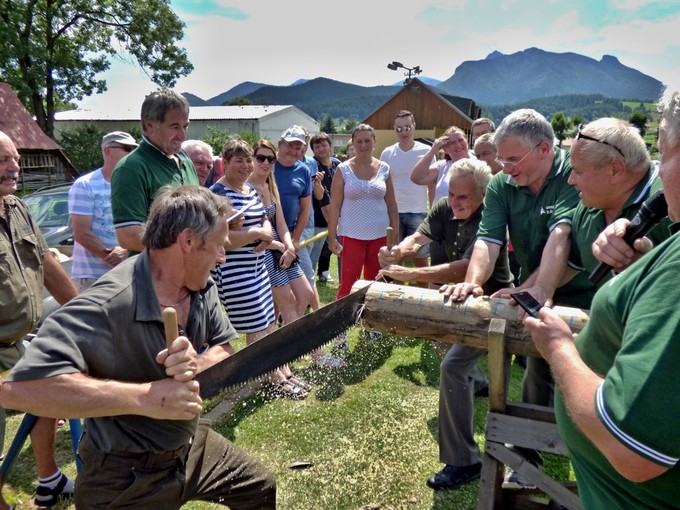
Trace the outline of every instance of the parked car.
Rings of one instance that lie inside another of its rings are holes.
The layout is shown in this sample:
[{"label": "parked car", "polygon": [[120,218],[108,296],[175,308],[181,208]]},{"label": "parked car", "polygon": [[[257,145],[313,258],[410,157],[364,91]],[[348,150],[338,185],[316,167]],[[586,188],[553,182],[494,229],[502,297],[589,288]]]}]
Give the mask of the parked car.
[{"label": "parked car", "polygon": [[72,225],[68,211],[68,193],[72,183],[68,183],[44,188],[21,198],[27,205],[33,218],[38,225],[49,247],[55,247],[67,255],[71,255],[74,241]]}]

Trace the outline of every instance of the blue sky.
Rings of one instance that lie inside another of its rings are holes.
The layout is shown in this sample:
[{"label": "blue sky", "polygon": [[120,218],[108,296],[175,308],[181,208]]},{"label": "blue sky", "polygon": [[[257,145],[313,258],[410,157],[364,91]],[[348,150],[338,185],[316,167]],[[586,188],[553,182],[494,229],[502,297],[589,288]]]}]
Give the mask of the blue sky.
[{"label": "blue sky", "polygon": [[[245,81],[285,86],[299,79],[322,77],[364,85],[392,84],[403,79],[402,73],[387,70],[386,63],[396,60],[409,67],[420,66],[424,75],[445,81],[463,61],[482,59],[495,50],[508,54],[534,47],[553,52],[574,52],[600,60],[604,54],[614,55],[625,65],[635,68],[668,84],[680,84],[680,3],[675,0],[650,1],[642,0],[496,0],[422,0],[418,2],[389,2],[382,0],[342,0],[335,2],[302,0],[292,3],[251,0],[172,0],[172,7],[186,24],[184,45],[195,68],[191,75],[179,80],[176,89],[207,99]],[[115,105],[120,108],[138,109],[145,94],[156,88],[145,75],[123,61],[117,61],[104,76],[109,81],[109,92],[82,101],[83,106]]]}]

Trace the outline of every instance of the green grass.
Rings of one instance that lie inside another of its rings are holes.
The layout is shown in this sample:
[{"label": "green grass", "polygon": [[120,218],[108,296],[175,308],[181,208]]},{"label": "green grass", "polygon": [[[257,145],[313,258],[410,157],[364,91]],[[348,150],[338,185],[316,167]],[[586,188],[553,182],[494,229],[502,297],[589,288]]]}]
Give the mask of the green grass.
[{"label": "green grass", "polygon": [[[349,331],[350,351],[347,357],[348,367],[334,374],[311,370],[307,360],[293,364],[295,371],[315,384],[312,393],[305,401],[274,400],[263,390],[239,402],[232,414],[215,424],[216,429],[264,463],[275,474],[278,485],[278,507],[283,510],[352,509],[408,509],[417,510],[472,509],[476,507],[479,483],[471,483],[458,490],[435,492],[426,487],[425,480],[442,467],[438,460],[437,432],[439,356],[432,342],[386,335],[380,340],[372,340],[358,327]],[[19,508],[33,508],[26,504],[33,496],[35,473],[30,448],[26,446],[9,478],[4,494]],[[58,432],[58,460],[67,474],[73,475],[75,471],[67,428]],[[475,427],[477,441],[483,446],[485,417],[488,410],[488,399],[479,398],[475,400],[476,410]],[[573,478],[567,459],[554,457],[546,460],[546,471],[562,479]],[[514,364],[510,387],[510,398],[519,399],[522,370]],[[323,303],[333,300],[338,284],[319,284],[319,292]],[[8,419],[8,445],[22,415],[16,414]],[[218,505],[197,502],[186,505],[185,509],[219,509]],[[307,469],[292,469],[287,466],[296,461],[309,461],[313,465]],[[74,508],[65,503],[59,509]],[[486,369],[486,357],[480,362]],[[336,267],[330,270],[337,277]]]}]

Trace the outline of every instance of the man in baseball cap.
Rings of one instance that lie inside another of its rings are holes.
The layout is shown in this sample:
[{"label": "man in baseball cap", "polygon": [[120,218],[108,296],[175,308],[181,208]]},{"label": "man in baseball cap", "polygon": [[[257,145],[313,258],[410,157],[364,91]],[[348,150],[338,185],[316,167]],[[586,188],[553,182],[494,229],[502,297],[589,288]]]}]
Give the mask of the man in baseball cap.
[{"label": "man in baseball cap", "polygon": [[125,156],[137,148],[138,144],[128,132],[114,131],[103,136],[101,143],[104,162],[102,167],[78,178],[69,191],[69,208],[74,234],[74,244],[71,276],[80,293],[88,288],[100,277],[127,257],[127,251],[119,246],[113,224],[111,209],[111,177],[119,161]]}]

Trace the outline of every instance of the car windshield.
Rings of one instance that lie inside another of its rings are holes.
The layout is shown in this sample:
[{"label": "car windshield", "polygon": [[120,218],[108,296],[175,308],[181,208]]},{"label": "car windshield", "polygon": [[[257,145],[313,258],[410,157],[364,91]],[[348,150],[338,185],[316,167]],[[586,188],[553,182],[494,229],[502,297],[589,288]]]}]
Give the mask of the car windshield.
[{"label": "car windshield", "polygon": [[68,207],[68,191],[63,192],[45,193],[37,193],[22,198],[27,205],[33,218],[42,230],[67,225],[69,220]]}]

